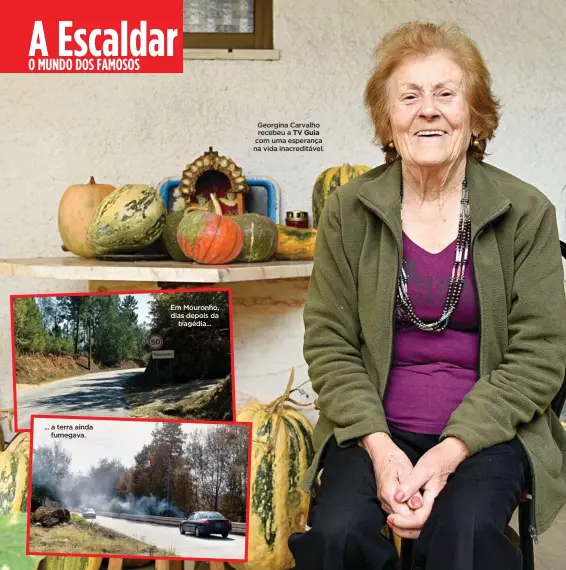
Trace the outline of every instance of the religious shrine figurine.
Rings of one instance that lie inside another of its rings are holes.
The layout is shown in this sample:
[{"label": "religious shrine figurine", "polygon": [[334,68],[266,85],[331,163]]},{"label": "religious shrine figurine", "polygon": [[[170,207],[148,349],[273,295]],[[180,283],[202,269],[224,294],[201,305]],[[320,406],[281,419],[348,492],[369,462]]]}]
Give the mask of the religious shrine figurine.
[{"label": "religious shrine figurine", "polygon": [[240,214],[239,207],[240,203],[235,192],[228,191],[224,197],[220,197],[219,201],[221,204],[222,211],[224,215],[232,216],[236,216]]},{"label": "religious shrine figurine", "polygon": [[203,193],[197,195],[197,203],[192,203],[185,211],[199,210],[208,211],[213,211],[211,200],[208,199]]}]

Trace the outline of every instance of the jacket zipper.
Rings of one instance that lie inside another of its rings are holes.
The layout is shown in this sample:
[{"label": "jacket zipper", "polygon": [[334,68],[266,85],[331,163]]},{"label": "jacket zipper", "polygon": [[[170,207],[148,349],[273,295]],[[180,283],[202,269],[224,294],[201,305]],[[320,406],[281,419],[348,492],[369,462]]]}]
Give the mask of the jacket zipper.
[{"label": "jacket zipper", "polygon": [[[382,400],[383,406],[385,404],[389,383],[394,353],[395,320],[397,284],[397,279],[396,279],[393,287],[392,308],[390,317],[391,321],[391,329],[389,357],[389,361],[387,367],[387,377]],[[400,248],[392,228],[388,221],[385,220],[381,215],[376,213],[378,216],[389,230],[394,239],[397,256],[397,266],[394,275],[398,275],[400,266],[402,262]]]},{"label": "jacket zipper", "polygon": [[[389,383],[394,350],[394,343],[393,339],[394,335],[395,319],[396,282],[393,288],[393,295],[391,316],[392,334],[390,340],[388,371],[382,402],[385,403],[385,400]],[[383,218],[380,213],[370,206],[370,208],[390,231],[395,243],[397,258],[397,266],[395,274],[396,276],[398,273],[401,261],[401,255],[398,244],[391,226],[388,221]],[[316,499],[315,483],[318,476],[318,474],[316,474],[314,479],[310,486],[309,493],[312,498]],[[328,440],[332,436],[330,436],[322,443],[321,448],[323,448]]]}]

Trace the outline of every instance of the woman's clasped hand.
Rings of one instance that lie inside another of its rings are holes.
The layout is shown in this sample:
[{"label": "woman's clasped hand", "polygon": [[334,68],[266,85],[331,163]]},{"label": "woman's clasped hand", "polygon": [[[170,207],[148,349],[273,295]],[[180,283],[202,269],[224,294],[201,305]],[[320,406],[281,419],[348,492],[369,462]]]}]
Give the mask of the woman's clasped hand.
[{"label": "woman's clasped hand", "polygon": [[386,433],[373,433],[361,439],[360,444],[370,455],[376,476],[378,499],[387,515],[387,525],[400,537],[414,539],[418,537],[431,512],[435,500],[446,484],[449,477],[469,454],[466,444],[457,438],[450,436],[425,453],[414,467],[407,456],[392,440]]}]

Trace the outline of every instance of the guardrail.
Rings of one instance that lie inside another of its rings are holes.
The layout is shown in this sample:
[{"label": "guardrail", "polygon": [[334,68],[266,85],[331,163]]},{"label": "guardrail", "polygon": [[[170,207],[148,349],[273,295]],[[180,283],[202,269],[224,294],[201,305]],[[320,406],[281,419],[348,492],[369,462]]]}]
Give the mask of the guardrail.
[{"label": "guardrail", "polygon": [[[118,518],[140,522],[146,522],[163,525],[174,526],[178,526],[179,524],[185,518],[155,516],[147,515],[136,515],[122,514],[100,511],[96,511],[97,515],[114,518]],[[246,523],[236,522],[232,522],[232,534],[241,535],[246,535]]]}]

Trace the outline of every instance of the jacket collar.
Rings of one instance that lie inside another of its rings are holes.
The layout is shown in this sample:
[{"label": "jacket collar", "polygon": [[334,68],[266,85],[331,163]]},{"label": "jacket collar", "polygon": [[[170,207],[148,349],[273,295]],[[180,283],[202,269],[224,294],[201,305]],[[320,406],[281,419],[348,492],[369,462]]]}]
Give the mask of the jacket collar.
[{"label": "jacket collar", "polygon": [[[364,205],[384,220],[396,236],[401,240],[400,202],[401,160],[397,159],[377,176],[361,185],[358,191],[358,197]],[[466,167],[466,177],[469,191],[469,195],[472,237],[484,226],[507,211],[511,205],[510,201],[499,189],[486,172],[482,164],[475,159],[469,158]]]}]

